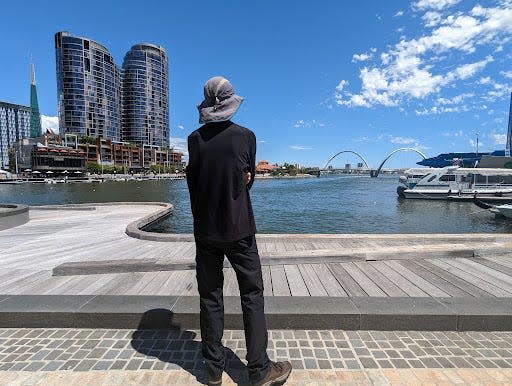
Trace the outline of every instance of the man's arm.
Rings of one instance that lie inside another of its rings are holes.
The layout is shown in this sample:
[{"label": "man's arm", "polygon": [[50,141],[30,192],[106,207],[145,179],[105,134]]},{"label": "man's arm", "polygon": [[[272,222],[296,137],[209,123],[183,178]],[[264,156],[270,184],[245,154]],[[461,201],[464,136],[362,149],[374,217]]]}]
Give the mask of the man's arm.
[{"label": "man's arm", "polygon": [[[251,133],[250,137],[249,138],[249,152],[248,150],[249,158],[249,162],[248,179],[247,188],[249,189],[252,187],[254,180],[256,169],[256,164],[255,160],[256,154],[256,139],[255,135]],[[250,172],[250,176],[249,178],[249,174]]]},{"label": "man's arm", "polygon": [[191,204],[193,204],[196,191],[196,181],[197,175],[195,171],[195,154],[194,147],[191,142],[191,138],[188,136],[188,146],[189,160],[188,164],[186,168],[186,177],[190,198]]}]

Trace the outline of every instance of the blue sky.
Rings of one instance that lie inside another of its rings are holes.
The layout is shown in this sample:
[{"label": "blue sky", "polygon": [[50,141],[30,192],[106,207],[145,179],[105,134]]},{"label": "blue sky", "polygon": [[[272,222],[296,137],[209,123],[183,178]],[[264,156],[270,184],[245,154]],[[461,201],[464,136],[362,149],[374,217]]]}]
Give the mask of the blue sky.
[{"label": "blue sky", "polygon": [[[511,52],[512,1],[430,0],[402,1],[363,0],[359,1],[193,1],[106,1],[70,2],[41,0],[2,3],[3,18],[0,27],[0,100],[29,105],[29,62],[31,54],[36,66],[39,102],[44,126],[51,126],[57,107],[53,34],[62,30],[97,41],[108,48],[119,65],[132,44],[145,41],[162,45],[168,52],[170,64],[170,119],[173,142],[182,148],[188,134],[198,126],[196,104],[202,100],[202,85],[210,76],[223,75],[231,80],[237,93],[246,98],[234,121],[253,129],[259,141],[257,158],[280,163],[286,162],[320,166],[337,151],[353,150],[362,154],[371,166],[377,166],[388,153],[400,147],[416,147],[428,156],[451,151],[474,151],[478,132],[481,151],[504,149],[512,80]],[[414,153],[399,153],[389,160],[389,166],[413,166],[419,156]],[[335,165],[358,162],[355,156],[347,154],[336,159]]]}]

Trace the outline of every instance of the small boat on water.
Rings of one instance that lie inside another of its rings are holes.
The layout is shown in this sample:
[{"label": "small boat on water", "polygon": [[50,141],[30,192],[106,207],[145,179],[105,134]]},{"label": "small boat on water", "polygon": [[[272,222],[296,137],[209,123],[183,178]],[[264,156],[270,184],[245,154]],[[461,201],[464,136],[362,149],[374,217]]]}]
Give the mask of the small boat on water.
[{"label": "small boat on water", "polygon": [[485,209],[498,216],[506,217],[507,218],[512,219],[512,204],[493,205],[489,204],[488,204],[480,199],[475,195],[473,199],[473,202],[479,207],[483,209]]},{"label": "small boat on water", "polygon": [[422,177],[420,174],[409,173],[414,177],[408,178],[407,173],[404,179],[402,176],[399,180],[401,185],[396,189],[399,196],[405,198],[435,200],[471,201],[475,195],[487,202],[512,202],[512,169],[467,168],[463,168],[458,166],[447,166],[447,167],[436,169],[423,169],[428,172]]}]

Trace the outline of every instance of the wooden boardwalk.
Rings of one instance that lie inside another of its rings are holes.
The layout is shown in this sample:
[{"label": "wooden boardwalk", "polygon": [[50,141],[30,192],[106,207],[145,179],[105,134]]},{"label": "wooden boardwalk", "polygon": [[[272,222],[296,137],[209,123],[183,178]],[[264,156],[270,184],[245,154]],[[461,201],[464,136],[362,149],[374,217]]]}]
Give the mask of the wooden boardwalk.
[{"label": "wooden boardwalk", "polygon": [[[291,237],[284,235],[270,237],[260,236],[259,244],[260,252],[267,262],[262,266],[266,296],[374,297],[512,297],[512,257],[509,253],[512,237],[505,235],[490,238],[483,235],[443,235],[428,237],[410,235],[374,236],[349,235],[324,237],[320,236]],[[135,239],[124,234],[127,224],[160,209],[154,205],[104,205],[93,210],[31,210],[31,220],[27,224],[0,232],[0,294],[88,295],[93,294],[126,295],[198,295],[194,270],[179,270],[60,276],[52,276],[52,269],[65,262],[153,259],[160,262],[189,262],[194,260],[195,246],[193,242],[160,242]],[[225,268],[224,295],[239,295],[234,270]],[[443,256],[442,251],[468,250],[480,248],[483,252],[474,257]],[[346,257],[348,253],[375,255],[376,259],[336,260],[336,254]],[[302,255],[302,262],[286,264],[287,259],[292,259]]]}]

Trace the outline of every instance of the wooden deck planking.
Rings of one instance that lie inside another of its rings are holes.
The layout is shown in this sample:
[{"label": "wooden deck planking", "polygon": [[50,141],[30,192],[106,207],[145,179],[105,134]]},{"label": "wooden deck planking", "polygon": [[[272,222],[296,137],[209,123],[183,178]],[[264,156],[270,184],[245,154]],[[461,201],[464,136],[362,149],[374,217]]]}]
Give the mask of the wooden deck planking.
[{"label": "wooden deck planking", "polygon": [[270,266],[271,277],[272,283],[272,290],[273,296],[291,296],[290,290],[288,284],[284,268],[282,265],[276,265],[274,266]]},{"label": "wooden deck planking", "polygon": [[432,283],[401,265],[400,265],[398,261],[386,261],[385,263],[389,266],[397,271],[400,270],[401,275],[403,276],[411,282],[413,282],[422,290],[426,293],[433,297],[450,297],[450,295],[436,286],[432,284]]},{"label": "wooden deck planking", "polygon": [[486,291],[481,288],[446,270],[436,265],[429,261],[425,260],[416,260],[414,263],[440,277],[459,288],[463,291],[474,297],[495,297],[492,293]]},{"label": "wooden deck planking", "polygon": [[290,290],[291,296],[309,296],[310,294],[299,269],[297,265],[285,265],[284,268],[286,275],[287,282]]},{"label": "wooden deck planking", "polygon": [[125,293],[128,289],[132,288],[135,284],[141,280],[145,273],[139,272],[132,272],[134,273],[117,274],[110,283],[109,283],[102,288],[102,293],[106,295],[121,295]]},{"label": "wooden deck planking", "polygon": [[484,279],[509,292],[512,294],[512,277],[504,273],[500,272],[496,270],[468,259],[452,259],[449,263],[475,275],[479,275]]},{"label": "wooden deck planking", "polygon": [[224,295],[229,296],[239,296],[239,291],[237,278],[234,269],[230,268],[225,268],[224,271]]},{"label": "wooden deck planking", "polygon": [[363,289],[370,297],[386,297],[386,293],[376,284],[362,271],[353,263],[346,263],[342,266],[347,272]]},{"label": "wooden deck planking", "polygon": [[327,296],[327,292],[323,286],[321,281],[318,277],[314,269],[312,264],[299,264],[298,267],[303,278],[304,282],[308,289],[310,296]]},{"label": "wooden deck planking", "polygon": [[321,281],[328,295],[332,297],[347,297],[348,295],[337,280],[333,275],[331,271],[329,270],[325,264],[313,264],[313,268],[318,277]]},{"label": "wooden deck planking", "polygon": [[[391,281],[384,274],[379,271],[373,266],[373,262],[358,262],[353,263],[370,278],[381,290],[385,292],[387,296],[394,297],[408,297],[407,293],[400,288]],[[402,277],[402,281],[404,280]]]},{"label": "wooden deck planking", "polygon": [[[406,268],[420,276],[444,291],[452,297],[472,297],[472,295],[460,288],[456,286],[447,280],[439,276],[418,264],[417,265],[417,261],[413,261],[401,260],[400,265]],[[421,291],[427,296],[429,295]]]},{"label": "wooden deck planking", "polygon": [[376,269],[392,282],[399,286],[399,288],[405,292],[406,296],[415,297],[428,297],[429,295],[425,292],[416,286],[416,285],[400,274],[400,271],[395,270],[391,267],[387,265],[384,261],[375,261],[371,262],[371,266]]},{"label": "wooden deck planking", "polygon": [[349,296],[360,297],[364,297],[369,296],[358,283],[355,279],[352,278],[345,269],[343,263],[331,263],[327,265],[327,266],[340,285],[346,292]]},{"label": "wooden deck planking", "polygon": [[437,266],[472,284],[485,291],[497,297],[509,297],[511,294],[504,290],[484,280],[483,279],[457,267],[451,265],[444,261],[440,259],[429,259],[428,261]]},{"label": "wooden deck planking", "polygon": [[476,262],[487,267],[494,269],[500,272],[502,272],[511,277],[512,277],[512,267],[508,267],[508,266],[498,263],[489,259],[476,257],[471,259],[471,260]]},{"label": "wooden deck planking", "polygon": [[10,283],[7,288],[1,292],[10,294],[23,293],[27,288],[38,284],[47,280],[50,275],[51,277],[51,272],[47,271],[38,271],[28,276]]},{"label": "wooden deck planking", "polygon": [[510,257],[502,257],[504,256],[497,257],[489,256],[485,256],[485,259],[487,259],[498,263],[508,267],[512,268],[512,258]]},{"label": "wooden deck planking", "polygon": [[262,266],[262,273],[264,288],[264,296],[272,296],[272,281],[271,277],[270,268],[269,266]]}]

